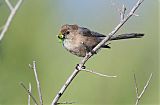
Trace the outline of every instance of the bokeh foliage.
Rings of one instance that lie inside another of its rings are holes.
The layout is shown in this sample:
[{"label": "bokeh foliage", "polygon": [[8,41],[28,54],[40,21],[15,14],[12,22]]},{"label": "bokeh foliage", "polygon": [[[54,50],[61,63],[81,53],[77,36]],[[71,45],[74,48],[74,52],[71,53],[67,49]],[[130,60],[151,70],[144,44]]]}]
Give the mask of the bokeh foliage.
[{"label": "bokeh foliage", "polygon": [[[116,8],[120,8],[122,4],[126,4],[128,12],[137,0],[93,0],[95,1],[87,0],[23,0],[23,3],[14,18],[4,38],[0,43],[0,105],[11,105],[13,104],[18,105],[27,104],[27,95],[24,90],[19,84],[22,80],[27,86],[30,81],[32,84],[32,91],[38,100],[35,80],[34,78],[33,71],[28,68],[28,64],[35,60],[37,61],[37,65],[38,73],[41,84],[42,92],[44,100],[44,104],[50,104],[52,100],[72,71],[77,63],[79,63],[80,58],[70,54],[62,47],[61,43],[58,43],[57,35],[62,24],[77,24],[102,33],[108,33],[119,23],[119,14]],[[159,77],[159,70],[158,66],[159,64],[158,57],[159,59],[158,32],[158,23],[159,19],[158,14],[158,1],[154,0],[145,0],[145,1],[136,13],[141,16],[130,19],[119,32],[120,33],[140,32],[145,34],[144,38],[140,39],[117,41],[111,43],[111,49],[101,50],[100,52],[87,62],[86,66],[91,69],[95,70],[102,73],[119,76],[116,78],[104,78],[88,73],[83,72],[78,75],[61,99],[63,101],[76,102],[76,104],[82,104],[89,105],[93,104],[98,105],[102,104],[107,105],[134,105],[136,96],[134,85],[133,73],[135,73],[140,91],[141,91],[151,72],[153,73],[153,77],[149,86],[140,103],[142,105],[159,105]],[[5,0],[0,0],[0,27],[4,24],[9,14],[9,11],[4,1]],[[15,4],[17,0],[10,0]],[[115,5],[112,5],[114,1]]]}]

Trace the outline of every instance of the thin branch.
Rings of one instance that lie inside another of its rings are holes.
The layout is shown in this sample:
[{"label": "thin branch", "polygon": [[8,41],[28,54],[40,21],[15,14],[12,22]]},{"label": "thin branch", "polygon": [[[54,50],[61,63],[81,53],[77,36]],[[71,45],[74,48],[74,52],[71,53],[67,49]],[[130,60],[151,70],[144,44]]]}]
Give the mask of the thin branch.
[{"label": "thin branch", "polygon": [[9,0],[5,0],[5,1],[8,6],[11,12],[13,9],[13,7]]},{"label": "thin branch", "polygon": [[[30,95],[28,93],[28,105],[30,105],[31,104],[30,99]],[[31,90],[31,83],[29,83],[29,90],[27,90],[31,93],[32,93]]]},{"label": "thin branch", "polygon": [[123,20],[125,16],[126,8],[124,4],[123,3],[122,8],[120,8],[117,6],[116,5],[112,0],[111,3],[116,9],[120,14],[120,21],[124,21]]},{"label": "thin branch", "polygon": [[[126,24],[126,22],[129,18],[133,16],[133,15],[140,5],[144,0],[138,0],[138,1],[135,5],[127,16],[128,17],[124,18],[124,20],[119,23],[114,29],[113,31],[106,36],[106,38],[101,41],[93,50],[93,52],[94,52],[101,48],[102,45],[109,41],[112,36],[122,27],[125,22]],[[84,61],[85,63],[87,59],[86,58],[82,60],[82,64]],[[92,53],[87,54],[89,55],[89,57],[93,55]]]},{"label": "thin branch", "polygon": [[102,45],[103,45],[110,40],[110,39],[123,25],[131,16],[133,16],[134,13],[138,8],[143,1],[144,0],[138,0],[138,1],[127,16],[125,16],[127,17],[122,20],[124,21],[122,21],[117,25],[113,31],[106,36],[106,38],[105,38],[92,50],[92,53],[90,52],[86,54],[86,55],[80,62],[71,75],[67,80],[58,93],[53,100],[51,105],[57,105],[57,103],[60,98],[63,94],[72,81],[83,67],[84,65],[90,57],[91,57],[95,54],[93,52],[95,52],[99,49],[100,49]]},{"label": "thin branch", "polygon": [[76,102],[59,102],[61,103],[56,103],[59,104],[72,104]]},{"label": "thin branch", "polygon": [[147,82],[146,83],[146,84],[143,89],[140,95],[138,96],[141,97],[142,97],[144,93],[147,88],[152,77],[152,73],[151,73],[149,78]]},{"label": "thin branch", "polygon": [[13,19],[13,18],[15,15],[22,2],[22,0],[19,0],[14,8],[12,6],[8,0],[6,0],[6,2],[8,6],[11,11],[11,12],[5,24],[1,33],[0,34],[0,41],[1,41],[9,27],[11,22]]},{"label": "thin branch", "polygon": [[35,103],[35,105],[38,105],[38,103],[32,94],[26,87],[22,82],[20,84],[26,91],[31,97],[32,99]]},{"label": "thin branch", "polygon": [[136,99],[137,97],[135,105],[138,105],[139,102],[146,90],[149,84],[152,77],[152,73],[151,73],[149,78],[144,87],[141,93],[140,94],[139,96],[138,92],[137,81],[136,80],[135,73],[134,76],[135,83],[136,93]]},{"label": "thin branch", "polygon": [[65,91],[74,78],[79,72],[81,70],[75,69],[71,75],[70,77],[69,75],[69,78],[67,80],[58,93],[55,97],[54,100],[53,100],[51,105],[57,105],[57,103],[58,101]]},{"label": "thin branch", "polygon": [[42,96],[40,84],[37,73],[36,67],[36,63],[37,62],[33,61],[33,65],[32,65],[35,77],[37,85],[38,95],[39,95],[40,105],[43,105],[43,101]]},{"label": "thin branch", "polygon": [[136,96],[138,97],[139,96],[137,83],[135,73],[134,75],[134,79],[136,92]]},{"label": "thin branch", "polygon": [[125,5],[123,5],[121,11],[120,9],[120,13],[121,21],[125,20],[124,19],[126,9]]},{"label": "thin branch", "polygon": [[133,15],[135,16],[139,16],[139,15],[134,13]]},{"label": "thin branch", "polygon": [[100,73],[96,72],[92,70],[84,69],[81,70],[84,71],[92,73],[98,75],[102,77],[109,77],[114,78],[118,76],[112,76]]}]

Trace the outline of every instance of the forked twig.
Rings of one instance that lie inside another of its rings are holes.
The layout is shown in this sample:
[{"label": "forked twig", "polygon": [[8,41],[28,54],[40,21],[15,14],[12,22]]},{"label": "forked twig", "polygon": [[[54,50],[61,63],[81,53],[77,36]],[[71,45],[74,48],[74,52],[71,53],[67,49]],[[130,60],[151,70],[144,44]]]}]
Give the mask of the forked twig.
[{"label": "forked twig", "polygon": [[146,90],[152,77],[152,73],[151,73],[149,78],[144,87],[141,93],[139,94],[138,89],[135,73],[134,76],[135,85],[136,93],[136,101],[135,105],[138,105],[139,102]]},{"label": "forked twig", "polygon": [[[33,68],[35,78],[36,80],[38,93],[40,104],[41,105],[43,105],[43,101],[42,96],[40,84],[37,73],[36,63],[34,60],[32,66],[30,63],[29,66],[32,70]],[[29,95],[28,98],[28,105],[30,105],[30,95],[34,101],[36,105],[38,105],[37,101],[35,99],[31,93],[31,85],[29,82],[29,90],[27,89],[23,83],[19,83],[25,88],[25,91],[26,89]]]},{"label": "forked twig", "polygon": [[38,103],[35,98],[32,94],[26,87],[23,83],[22,81],[20,84],[26,91],[30,96],[36,105],[38,105]]},{"label": "forked twig", "polygon": [[10,0],[5,0],[5,1],[8,6],[11,12],[13,10],[13,6],[12,5],[9,1]]},{"label": "forked twig", "polygon": [[14,8],[11,3],[10,4],[9,0],[5,0],[6,3],[11,12],[10,13],[10,14],[5,24],[2,29],[2,30],[0,34],[0,42],[4,36],[4,35],[8,29],[12,20],[13,20],[13,18],[15,15],[22,2],[22,0],[19,0],[15,6]]},{"label": "forked twig", "polygon": [[34,73],[37,85],[38,95],[39,95],[40,105],[43,105],[43,101],[42,96],[40,84],[37,73],[36,67],[36,63],[37,62],[33,61],[33,65],[32,66]]}]

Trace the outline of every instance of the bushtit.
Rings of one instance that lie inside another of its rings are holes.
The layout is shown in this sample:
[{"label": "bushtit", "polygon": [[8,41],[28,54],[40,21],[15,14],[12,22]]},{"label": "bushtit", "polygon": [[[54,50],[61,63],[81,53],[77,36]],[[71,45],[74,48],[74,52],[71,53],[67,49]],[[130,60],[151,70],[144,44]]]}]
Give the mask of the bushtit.
[{"label": "bushtit", "polygon": [[[73,54],[78,56],[80,57],[84,57],[88,52],[92,51],[93,48],[106,37],[105,35],[95,32],[83,27],[81,27],[77,25],[70,25],[66,24],[61,27],[60,32],[58,36],[58,37],[62,42],[65,49],[66,49]],[[131,34],[127,34],[115,35],[110,38],[110,41],[115,40],[125,39],[134,38],[140,38],[144,36],[144,34],[138,33],[129,33]],[[109,44],[105,44],[100,47],[102,48],[111,48],[107,45]]]}]

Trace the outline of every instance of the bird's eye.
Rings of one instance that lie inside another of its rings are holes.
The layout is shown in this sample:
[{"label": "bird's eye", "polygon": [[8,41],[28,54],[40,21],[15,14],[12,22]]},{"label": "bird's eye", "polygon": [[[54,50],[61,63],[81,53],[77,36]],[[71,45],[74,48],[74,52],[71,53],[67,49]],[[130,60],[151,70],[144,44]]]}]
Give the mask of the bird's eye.
[{"label": "bird's eye", "polygon": [[71,32],[67,31],[66,34],[69,34]]}]

